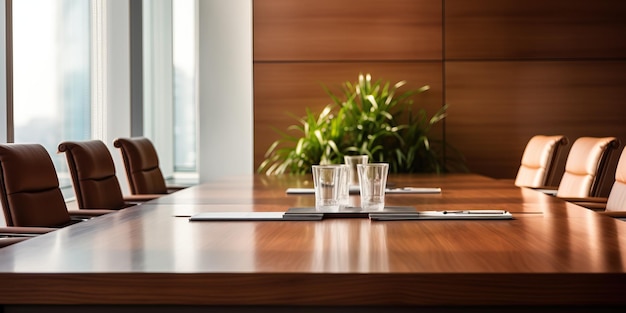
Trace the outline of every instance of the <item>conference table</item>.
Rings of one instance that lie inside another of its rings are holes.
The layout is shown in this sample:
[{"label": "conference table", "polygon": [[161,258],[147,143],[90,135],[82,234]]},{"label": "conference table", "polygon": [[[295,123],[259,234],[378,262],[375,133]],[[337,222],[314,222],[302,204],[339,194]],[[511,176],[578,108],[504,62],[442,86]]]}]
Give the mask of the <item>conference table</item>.
[{"label": "conference table", "polygon": [[[503,310],[528,311],[547,308],[568,313],[583,308],[596,312],[613,310],[626,304],[626,223],[530,189],[515,187],[511,181],[494,179],[474,174],[395,174],[388,179],[396,187],[440,187],[440,193],[386,194],[386,206],[414,207],[416,211],[449,210],[507,210],[514,218],[499,220],[411,220],[377,221],[362,217],[338,216],[308,221],[190,221],[190,217],[204,212],[283,212],[289,209],[315,207],[313,194],[286,194],[286,188],[313,188],[310,175],[248,176],[230,177],[204,183],[125,209],[82,222],[0,249],[0,303],[4,312],[136,312],[140,311],[219,312],[414,312],[418,309],[427,312],[499,312]],[[359,194],[351,196],[350,201],[358,205]]]}]

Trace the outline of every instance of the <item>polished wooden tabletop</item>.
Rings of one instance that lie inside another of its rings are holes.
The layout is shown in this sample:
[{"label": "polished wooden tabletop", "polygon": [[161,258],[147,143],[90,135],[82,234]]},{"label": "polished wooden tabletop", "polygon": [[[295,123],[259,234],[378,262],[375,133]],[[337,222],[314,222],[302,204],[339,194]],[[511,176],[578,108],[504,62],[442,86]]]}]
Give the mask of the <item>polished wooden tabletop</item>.
[{"label": "polished wooden tabletop", "polygon": [[[339,218],[316,221],[240,221],[190,222],[188,217],[196,213],[216,211],[285,211],[290,208],[314,206],[314,195],[286,195],[287,187],[312,187],[309,176],[265,176],[233,177],[192,187],[141,205],[103,216],[0,249],[0,304],[59,304],[190,305],[375,306],[540,305],[626,305],[626,223],[594,212],[529,189],[513,187],[513,183],[470,174],[442,175],[392,175],[389,180],[397,186],[441,187],[440,194],[387,194],[386,205],[411,206],[419,210],[497,209],[510,211],[514,218],[510,220],[371,221],[365,218]],[[358,204],[358,194],[350,200]]]}]

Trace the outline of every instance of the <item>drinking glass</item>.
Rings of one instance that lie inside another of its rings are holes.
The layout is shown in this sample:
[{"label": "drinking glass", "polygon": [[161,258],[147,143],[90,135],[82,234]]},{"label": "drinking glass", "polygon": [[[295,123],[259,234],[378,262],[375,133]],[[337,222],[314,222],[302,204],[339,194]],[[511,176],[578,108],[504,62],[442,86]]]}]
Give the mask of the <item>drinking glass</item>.
[{"label": "drinking glass", "polygon": [[347,155],[345,156],[344,157],[344,162],[345,164],[350,166],[350,185],[353,186],[359,186],[359,181],[357,168],[357,164],[363,164],[368,163],[368,156],[366,155]]},{"label": "drinking glass", "polygon": [[370,163],[366,164],[357,164],[360,189],[361,205],[362,210],[367,211],[380,211],[384,209],[385,203],[385,192],[389,166],[388,163]]},{"label": "drinking glass", "polygon": [[338,211],[343,200],[342,198],[345,187],[342,187],[342,181],[344,178],[345,167],[338,165],[313,165],[312,168],[313,179],[315,195],[315,206],[317,211]]}]

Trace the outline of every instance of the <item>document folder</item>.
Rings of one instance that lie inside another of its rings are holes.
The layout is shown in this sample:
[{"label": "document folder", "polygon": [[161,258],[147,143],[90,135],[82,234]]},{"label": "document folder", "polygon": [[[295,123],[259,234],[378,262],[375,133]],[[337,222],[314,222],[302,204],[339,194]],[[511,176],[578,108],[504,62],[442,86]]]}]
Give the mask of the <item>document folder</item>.
[{"label": "document folder", "polygon": [[462,211],[419,211],[403,213],[387,214],[370,213],[368,217],[372,220],[381,221],[406,220],[489,220],[496,219],[494,220],[512,219],[513,217],[510,212],[502,210],[466,210]]}]

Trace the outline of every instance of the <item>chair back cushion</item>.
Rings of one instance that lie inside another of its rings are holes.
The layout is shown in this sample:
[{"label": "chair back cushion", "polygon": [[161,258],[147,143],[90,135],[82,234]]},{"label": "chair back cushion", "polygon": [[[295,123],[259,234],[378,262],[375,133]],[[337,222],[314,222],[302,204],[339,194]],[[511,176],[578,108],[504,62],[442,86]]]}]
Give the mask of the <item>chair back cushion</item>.
[{"label": "chair back cushion", "polygon": [[555,136],[550,136],[538,135],[531,138],[525,148],[515,182],[515,186],[536,188],[548,185],[548,179],[557,158],[560,146],[567,143],[567,139],[563,136],[559,135]]},{"label": "chair back cushion", "polygon": [[0,144],[0,192],[7,225],[11,226],[34,227],[59,227],[69,224],[71,220],[63,196],[59,187],[58,177],[54,166],[49,154],[41,144]]},{"label": "chair back cushion", "polygon": [[60,152],[65,152],[72,179],[78,203],[80,209],[120,209],[125,207],[125,203],[121,189],[116,174],[114,162],[109,150],[103,142],[99,140],[91,140],[87,141],[67,141],[60,144],[58,148]]},{"label": "chair back cushion", "polygon": [[623,149],[619,160],[617,166],[615,176],[615,181],[613,185],[608,198],[606,207],[606,211],[626,211],[626,149]]},{"label": "chair back cushion", "polygon": [[114,146],[120,148],[130,188],[132,194],[163,194],[167,193],[167,189],[164,178],[159,166],[159,161],[157,152],[153,144],[148,138],[142,137],[134,137],[132,138],[119,138],[114,141]]},{"label": "chair back cushion", "polygon": [[612,149],[618,145],[617,139],[613,137],[605,137],[601,138],[589,137],[581,137],[574,142],[567,158],[565,170],[557,191],[557,197],[584,197],[597,196],[598,187],[601,175],[605,169],[608,157]]}]

